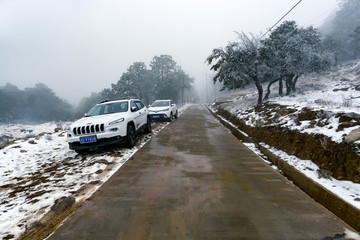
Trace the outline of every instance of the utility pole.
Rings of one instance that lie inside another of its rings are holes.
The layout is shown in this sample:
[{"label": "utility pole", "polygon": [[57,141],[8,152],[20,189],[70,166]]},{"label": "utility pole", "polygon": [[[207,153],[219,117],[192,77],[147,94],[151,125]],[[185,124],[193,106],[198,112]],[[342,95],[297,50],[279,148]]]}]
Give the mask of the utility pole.
[{"label": "utility pole", "polygon": [[207,73],[206,71],[205,79],[206,93],[205,103],[209,102],[208,101],[208,96],[207,89],[208,91],[207,86]]}]

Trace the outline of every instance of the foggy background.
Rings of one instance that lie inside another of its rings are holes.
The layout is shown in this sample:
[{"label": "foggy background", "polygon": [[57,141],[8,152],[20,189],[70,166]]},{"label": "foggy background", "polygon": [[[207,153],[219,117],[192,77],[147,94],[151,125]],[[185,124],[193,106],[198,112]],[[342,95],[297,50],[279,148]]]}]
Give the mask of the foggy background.
[{"label": "foggy background", "polygon": [[[214,48],[221,47],[238,38],[234,31],[262,35],[289,10],[298,0],[191,0],[107,0],[103,1],[89,0],[0,0],[0,88],[9,82],[20,88],[32,87],[37,83],[43,83],[54,91],[56,95],[74,105],[78,104],[80,100],[94,92],[98,92],[116,82],[133,62],[143,62],[148,65],[154,57],[163,54],[171,55],[187,74],[194,79],[199,99],[203,100],[216,92],[211,79],[212,75],[205,61]],[[294,20],[301,26],[311,25],[318,27],[337,7],[337,0],[304,0],[283,20]]]}]

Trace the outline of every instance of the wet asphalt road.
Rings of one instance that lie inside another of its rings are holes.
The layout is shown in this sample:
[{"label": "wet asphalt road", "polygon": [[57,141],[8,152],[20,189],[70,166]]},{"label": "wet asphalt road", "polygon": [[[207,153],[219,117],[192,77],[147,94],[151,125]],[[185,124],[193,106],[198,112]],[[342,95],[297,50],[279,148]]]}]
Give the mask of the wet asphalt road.
[{"label": "wet asphalt road", "polygon": [[117,239],[131,240],[146,239],[273,239],[331,239],[343,233],[346,226],[343,222],[309,197],[290,182],[260,159],[233,136],[200,104],[189,107],[177,120],[166,127],[140,150],[116,173],[57,230],[49,239],[92,239],[96,240]]}]

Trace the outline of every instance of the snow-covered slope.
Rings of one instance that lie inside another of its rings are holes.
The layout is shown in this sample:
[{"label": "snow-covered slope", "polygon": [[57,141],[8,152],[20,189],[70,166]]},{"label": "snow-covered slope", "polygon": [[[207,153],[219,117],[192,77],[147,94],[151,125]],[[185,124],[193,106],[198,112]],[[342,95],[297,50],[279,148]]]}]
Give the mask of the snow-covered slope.
[{"label": "snow-covered slope", "polygon": [[[306,108],[312,111],[321,111],[317,117],[321,120],[326,120],[326,126],[311,125],[309,121],[303,121],[299,124],[298,120],[292,117],[297,114],[280,116],[276,120],[276,124],[285,126],[291,129],[310,134],[322,134],[331,138],[337,142],[343,141],[345,136],[354,130],[359,128],[358,124],[349,125],[349,127],[340,128],[339,113],[351,114],[353,118],[360,119],[360,61],[355,61],[335,68],[331,71],[320,74],[315,74],[300,78],[298,81],[296,94],[280,97],[277,94],[277,86],[273,86],[268,104],[277,104],[294,110],[294,113],[299,112],[303,109]],[[239,118],[247,120],[247,124],[253,126],[261,124],[263,125],[267,123],[274,124],[268,121],[268,115],[260,115],[253,110],[256,103],[257,96],[257,92],[255,88],[250,88],[233,92],[217,99],[212,106],[216,109],[219,105]]]},{"label": "snow-covered slope", "polygon": [[[290,96],[279,97],[277,93],[277,87],[275,83],[272,87],[269,101],[290,106],[295,106],[299,108],[304,107],[327,110],[335,112],[360,112],[360,61],[354,61],[334,68],[330,71],[320,74],[316,74],[300,77],[297,83],[297,93]],[[226,108],[230,110],[237,111],[243,109],[247,109],[256,104],[257,96],[257,92],[255,87],[250,87],[243,90],[237,90],[233,91],[229,94],[224,95],[215,100],[214,104],[221,103],[225,103]],[[267,86],[263,84],[264,91]]]}]

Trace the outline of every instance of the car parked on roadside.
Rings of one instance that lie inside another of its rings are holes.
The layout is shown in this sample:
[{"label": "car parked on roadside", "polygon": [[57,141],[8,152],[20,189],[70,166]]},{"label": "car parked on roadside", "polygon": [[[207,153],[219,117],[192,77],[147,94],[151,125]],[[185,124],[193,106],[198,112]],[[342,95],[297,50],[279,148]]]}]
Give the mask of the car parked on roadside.
[{"label": "car parked on roadside", "polygon": [[143,130],[148,133],[152,132],[151,123],[151,119],[147,108],[139,99],[129,98],[128,99],[110,100],[102,101],[101,103],[97,104],[82,118],[73,123],[69,128],[67,134],[67,139],[70,149],[74,150],[79,153],[83,153],[87,151],[91,148],[122,144],[129,148],[135,146],[137,134]]},{"label": "car parked on roadside", "polygon": [[178,110],[176,104],[171,100],[155,100],[149,107],[149,113],[152,121],[172,121],[178,117]]}]

